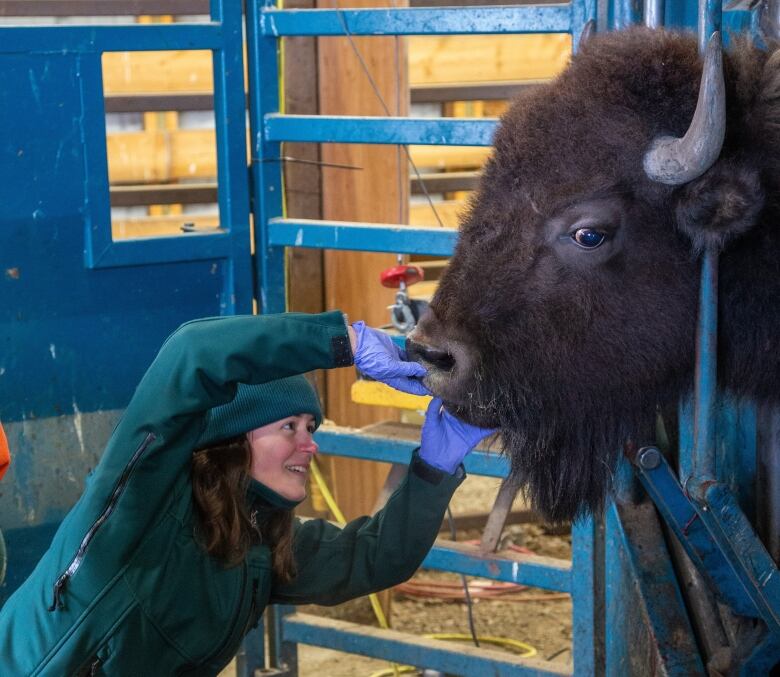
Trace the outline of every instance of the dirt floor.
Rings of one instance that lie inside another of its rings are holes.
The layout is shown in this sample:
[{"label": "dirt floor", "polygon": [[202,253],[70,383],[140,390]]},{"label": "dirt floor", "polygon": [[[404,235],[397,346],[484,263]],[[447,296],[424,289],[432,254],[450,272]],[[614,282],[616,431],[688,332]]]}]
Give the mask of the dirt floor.
[{"label": "dirt floor", "polygon": [[[571,664],[571,602],[568,597],[536,601],[537,596],[550,594],[545,591],[529,588],[513,594],[513,602],[496,599],[474,599],[473,604],[473,619],[478,636],[509,638],[531,645],[536,651],[536,657]],[[417,634],[425,634],[442,632],[469,633],[467,605],[462,601],[449,601],[413,597],[394,590],[391,605],[391,626],[396,629]],[[389,667],[387,662],[301,645],[299,649],[299,676],[304,677],[369,677]],[[527,548],[536,554],[569,559],[571,553],[570,534],[546,529],[540,524],[508,525],[502,538],[502,547],[513,544]],[[471,514],[490,511],[499,482],[491,478],[469,477],[458,491],[451,504],[454,515]],[[326,616],[359,623],[377,625],[369,604],[366,598],[331,608],[308,606],[299,608],[301,612]],[[412,580],[416,582],[461,582],[460,575],[421,570]],[[457,540],[479,539],[479,531],[457,533]],[[232,677],[235,671],[228,669],[219,677]]]}]

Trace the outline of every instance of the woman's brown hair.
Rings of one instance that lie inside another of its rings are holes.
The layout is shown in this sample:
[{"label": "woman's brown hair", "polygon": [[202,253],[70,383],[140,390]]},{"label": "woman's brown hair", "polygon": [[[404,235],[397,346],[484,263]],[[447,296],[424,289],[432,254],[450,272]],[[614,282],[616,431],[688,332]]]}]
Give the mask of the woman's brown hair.
[{"label": "woman's brown hair", "polygon": [[282,583],[290,582],[294,578],[296,570],[293,554],[293,516],[290,510],[275,510],[270,516],[256,523],[247,504],[246,495],[249,482],[250,450],[246,438],[242,435],[193,452],[192,464],[192,482],[194,503],[197,520],[197,537],[202,546],[209,554],[229,567],[238,565],[244,560],[251,545],[260,542],[269,546],[272,554],[272,567],[275,577]]}]

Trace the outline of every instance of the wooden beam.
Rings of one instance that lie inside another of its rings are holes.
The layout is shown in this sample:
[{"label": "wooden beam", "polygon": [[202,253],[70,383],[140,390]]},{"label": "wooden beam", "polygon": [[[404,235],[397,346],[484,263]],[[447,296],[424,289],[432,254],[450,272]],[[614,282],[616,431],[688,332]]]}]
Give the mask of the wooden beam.
[{"label": "wooden beam", "polygon": [[180,214],[176,215],[155,216],[136,218],[112,219],[112,235],[114,239],[120,239],[176,235],[187,236],[182,226],[187,225],[192,226],[192,233],[201,230],[212,230],[219,227],[219,216],[211,214]]},{"label": "wooden beam", "polygon": [[[446,90],[454,84],[466,91],[466,96],[454,100],[510,98],[520,87],[537,84],[558,74],[567,63],[570,56],[570,36],[563,34],[531,35],[414,36],[406,38],[409,49],[409,78],[413,88],[421,88],[422,94],[413,93],[415,100],[444,100],[443,96],[459,96]],[[169,95],[176,92],[197,93],[212,93],[213,87],[211,54],[206,50],[189,51],[123,52],[103,54],[104,87],[106,94],[155,93]],[[295,86],[287,79],[287,88]],[[300,38],[286,40],[291,44]]]},{"label": "wooden beam", "polygon": [[[216,176],[216,140],[214,129],[189,129],[169,130],[160,129],[138,132],[117,132],[106,135],[110,182],[115,183],[141,183],[164,182],[182,179],[211,178]],[[409,150],[413,162],[420,169],[472,170],[480,168],[491,152],[490,148],[477,147],[411,146]],[[368,158],[356,165],[364,169],[360,172],[333,171],[326,174],[337,180],[339,176],[348,180],[347,174],[366,174]],[[395,147],[371,146],[366,156],[381,155],[386,152],[396,155]],[[396,209],[395,216],[391,221],[397,221],[398,213]],[[338,162],[324,158],[325,162]],[[377,221],[376,217],[365,220]]]},{"label": "wooden beam", "polygon": [[419,178],[413,174],[410,180],[411,193],[415,195],[425,194],[426,190],[429,194],[476,190],[481,176],[475,171],[460,171],[458,172],[422,172]]},{"label": "wooden beam", "polygon": [[558,74],[567,65],[571,52],[571,40],[569,34],[500,35],[436,36],[413,36],[408,38],[409,50],[409,80],[412,85],[456,82],[509,81],[549,79]]},{"label": "wooden beam", "polygon": [[214,129],[188,129],[170,130],[159,129],[149,131],[112,133],[107,135],[107,149],[110,183],[156,183],[185,178],[212,178],[216,176],[216,139]]},{"label": "wooden beam", "polygon": [[108,52],[103,54],[102,58],[104,89],[106,95],[143,93],[161,93],[168,94],[176,92],[199,93],[213,93],[213,70],[211,52],[207,50],[189,51],[117,52]]},{"label": "wooden beam", "polygon": [[434,201],[433,205],[426,203],[421,203],[410,205],[409,212],[409,224],[416,226],[441,226],[457,228],[460,221],[459,217],[465,205],[462,201],[454,201]]},{"label": "wooden beam", "polygon": [[110,186],[110,202],[112,207],[144,206],[149,205],[172,204],[207,204],[216,203],[218,198],[218,189],[216,183],[189,183],[185,184],[153,184],[118,186]]},{"label": "wooden beam", "polygon": [[488,147],[448,146],[421,146],[415,145],[409,147],[411,159],[419,169],[445,169],[449,170],[478,169],[482,166],[493,150]]}]

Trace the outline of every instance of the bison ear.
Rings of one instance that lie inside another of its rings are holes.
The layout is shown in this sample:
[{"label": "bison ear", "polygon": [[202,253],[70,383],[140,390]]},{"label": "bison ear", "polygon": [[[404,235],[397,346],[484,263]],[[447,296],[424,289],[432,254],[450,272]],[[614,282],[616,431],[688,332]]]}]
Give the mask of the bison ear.
[{"label": "bison ear", "polygon": [[709,248],[721,249],[732,239],[744,233],[754,226],[764,205],[764,195],[758,171],[738,161],[730,160],[721,160],[697,179],[681,187],[676,204],[675,211],[677,227],[691,239],[695,251],[699,252]]}]

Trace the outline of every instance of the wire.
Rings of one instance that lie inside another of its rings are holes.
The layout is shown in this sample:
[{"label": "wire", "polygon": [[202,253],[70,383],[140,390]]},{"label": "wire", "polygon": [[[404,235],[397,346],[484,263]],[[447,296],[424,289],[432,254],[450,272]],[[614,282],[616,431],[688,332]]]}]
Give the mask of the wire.
[{"label": "wire", "polygon": [[[479,640],[476,633],[475,625],[473,615],[473,604],[471,595],[465,575],[460,574],[461,581],[463,586],[467,609],[468,623],[474,645],[478,648],[480,647]],[[447,515],[450,532],[453,543],[457,540],[455,524],[450,506],[448,504],[447,509]]]},{"label": "wire", "polygon": [[[392,115],[378,86],[368,67],[362,54],[357,46],[349,29],[341,7],[336,0],[335,4],[335,8],[346,37],[352,49],[359,61],[362,69],[367,78],[372,89],[387,116],[391,117]],[[417,167],[406,144],[399,144],[403,150],[412,168],[429,205],[431,208],[440,227],[444,227],[444,224],[439,214]],[[391,0],[392,7],[396,7],[395,2]]]}]

